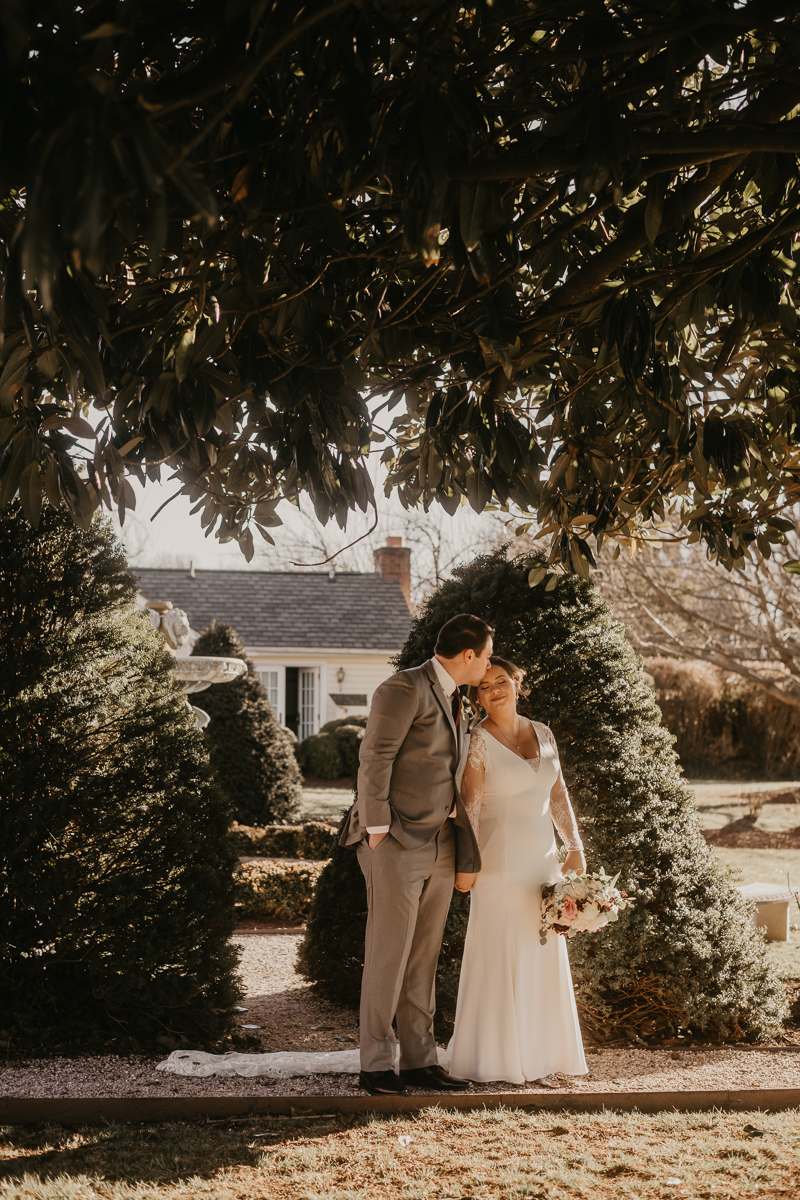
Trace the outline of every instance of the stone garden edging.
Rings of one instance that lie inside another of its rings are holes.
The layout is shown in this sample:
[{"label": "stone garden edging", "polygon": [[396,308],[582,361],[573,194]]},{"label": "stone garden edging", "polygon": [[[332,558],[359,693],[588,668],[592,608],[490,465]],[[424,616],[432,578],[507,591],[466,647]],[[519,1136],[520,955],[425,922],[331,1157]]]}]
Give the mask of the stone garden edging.
[{"label": "stone garden edging", "polygon": [[0,1097],[0,1125],[47,1123],[70,1125],[163,1121],[250,1116],[313,1116],[368,1113],[385,1114],[415,1112],[432,1106],[463,1110],[504,1107],[553,1111],[708,1111],[714,1109],[741,1111],[778,1111],[800,1107],[800,1088],[775,1088],[714,1091],[560,1093],[562,1094],[496,1093],[386,1097],[362,1096],[176,1097],[40,1098]]}]

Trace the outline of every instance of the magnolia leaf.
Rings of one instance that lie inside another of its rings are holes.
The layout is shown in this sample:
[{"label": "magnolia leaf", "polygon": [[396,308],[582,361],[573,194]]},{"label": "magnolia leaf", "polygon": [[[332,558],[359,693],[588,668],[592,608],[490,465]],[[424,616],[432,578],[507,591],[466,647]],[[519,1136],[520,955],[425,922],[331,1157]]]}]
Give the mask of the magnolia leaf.
[{"label": "magnolia leaf", "polygon": [[256,527],[260,535],[265,541],[274,546],[276,544],[274,539],[264,527],[260,523],[256,522]]},{"label": "magnolia leaf", "polygon": [[238,203],[246,199],[249,189],[249,181],[252,169],[251,164],[248,163],[238,172],[234,178],[230,191],[230,196],[234,203]]},{"label": "magnolia leaf", "polygon": [[18,433],[15,437],[11,447],[7,448],[4,454],[4,460],[10,452],[10,462],[0,482],[0,507],[4,506],[16,495],[21,474],[32,458],[32,448],[30,440],[24,433]]},{"label": "magnolia leaf", "polygon": [[579,547],[573,539],[570,545],[571,558],[574,569],[583,579],[588,579],[590,575],[590,571],[588,563],[581,553]]},{"label": "magnolia leaf", "polygon": [[19,483],[19,493],[20,501],[24,514],[33,528],[38,529],[40,519],[42,503],[42,483],[38,461],[33,461],[22,472]]},{"label": "magnolia leaf", "polygon": [[44,475],[44,481],[46,494],[50,504],[57,508],[60,506],[62,498],[59,480],[58,462],[55,456],[53,455],[47,465]]},{"label": "magnolia leaf", "polygon": [[186,378],[188,366],[191,360],[192,348],[194,346],[196,334],[196,328],[194,327],[185,332],[181,339],[175,354],[175,375],[179,383],[182,383]]},{"label": "magnolia leaf", "polygon": [[533,540],[538,540],[555,530],[561,529],[563,527],[557,522],[546,525],[538,531]]},{"label": "magnolia leaf", "polygon": [[99,40],[127,34],[129,32],[124,27],[117,25],[112,22],[107,21],[102,23],[93,30],[82,35],[82,40],[86,41]]},{"label": "magnolia leaf", "polygon": [[480,242],[483,231],[483,218],[489,194],[489,186],[481,183],[465,183],[461,185],[459,196],[459,217],[461,238],[467,251],[473,251]]},{"label": "magnolia leaf", "polygon": [[42,425],[42,431],[47,432],[54,429],[63,428],[77,438],[88,440],[97,438],[95,430],[88,421],[78,415],[74,415],[69,417],[53,416],[44,421]]},{"label": "magnolia leaf", "polygon": [[645,231],[649,242],[653,245],[661,228],[663,218],[665,195],[665,188],[663,176],[657,176],[648,182],[647,201],[644,218]]}]

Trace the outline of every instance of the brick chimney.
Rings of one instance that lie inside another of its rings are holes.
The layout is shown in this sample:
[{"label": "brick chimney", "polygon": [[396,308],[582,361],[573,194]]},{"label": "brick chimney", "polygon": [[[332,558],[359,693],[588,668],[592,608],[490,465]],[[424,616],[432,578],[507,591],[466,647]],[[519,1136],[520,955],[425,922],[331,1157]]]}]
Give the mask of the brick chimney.
[{"label": "brick chimney", "polygon": [[411,550],[402,546],[402,537],[387,537],[387,543],[385,547],[380,547],[374,551],[374,562],[376,571],[383,579],[397,581],[400,585],[408,607],[411,609],[410,587],[410,564]]}]

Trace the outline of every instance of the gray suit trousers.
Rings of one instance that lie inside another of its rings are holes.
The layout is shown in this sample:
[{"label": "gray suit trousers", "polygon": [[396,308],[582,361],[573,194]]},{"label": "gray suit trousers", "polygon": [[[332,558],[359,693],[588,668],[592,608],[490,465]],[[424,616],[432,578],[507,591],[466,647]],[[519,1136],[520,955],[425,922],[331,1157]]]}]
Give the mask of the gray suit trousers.
[{"label": "gray suit trousers", "polygon": [[432,1025],[435,1011],[435,974],[454,883],[455,867],[455,840],[452,820],[447,819],[434,839],[422,848],[408,849],[388,834],[373,852],[365,839],[358,846],[358,859],[366,881],[369,910],[360,1009],[360,1033],[361,1069],[368,1072],[395,1069],[396,1041],[392,1023],[395,1016],[400,1047],[400,1069],[407,1070],[433,1065],[438,1061]]}]

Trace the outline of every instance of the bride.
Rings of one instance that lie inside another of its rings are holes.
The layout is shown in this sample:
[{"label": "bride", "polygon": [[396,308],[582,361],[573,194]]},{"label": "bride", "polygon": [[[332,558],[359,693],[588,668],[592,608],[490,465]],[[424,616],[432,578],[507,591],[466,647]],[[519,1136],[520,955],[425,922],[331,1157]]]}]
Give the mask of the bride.
[{"label": "bride", "polygon": [[501,1080],[519,1084],[557,1073],[576,1075],[587,1073],[573,992],[565,938],[552,933],[543,947],[540,943],[541,885],[557,880],[559,869],[553,828],[554,824],[568,850],[561,872],[586,870],[582,846],[560,765],[555,740],[548,727],[518,715],[516,705],[525,672],[500,656],[492,656],[486,676],[469,697],[485,710],[485,718],[472,732],[460,782],[461,795],[478,839],[483,865],[479,875],[456,874],[455,887],[471,893],[470,915],[461,972],[454,1031],[442,1066],[451,1073],[478,1082]]}]

